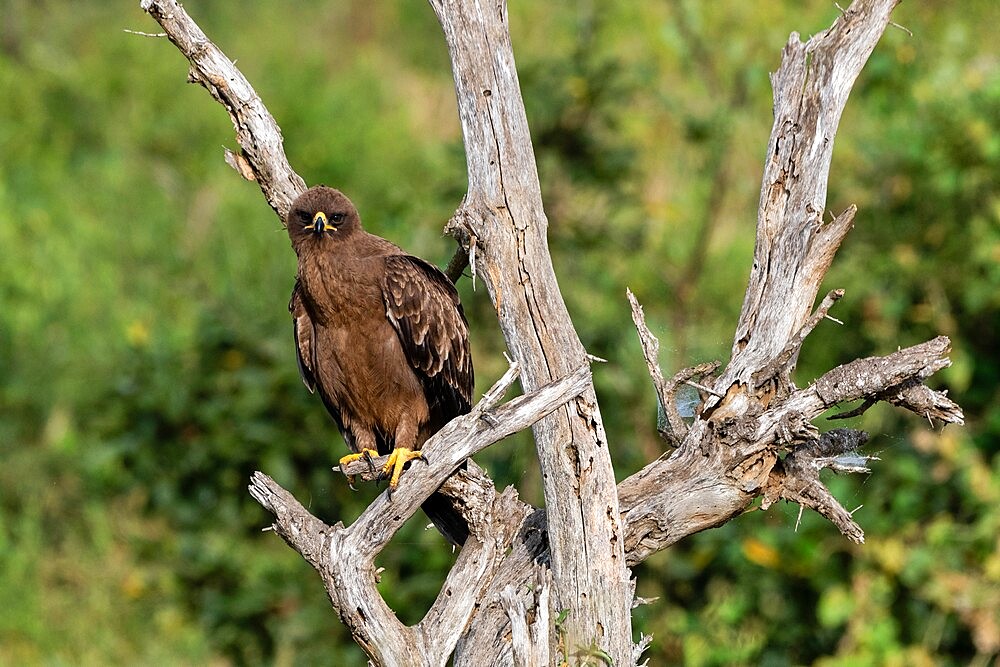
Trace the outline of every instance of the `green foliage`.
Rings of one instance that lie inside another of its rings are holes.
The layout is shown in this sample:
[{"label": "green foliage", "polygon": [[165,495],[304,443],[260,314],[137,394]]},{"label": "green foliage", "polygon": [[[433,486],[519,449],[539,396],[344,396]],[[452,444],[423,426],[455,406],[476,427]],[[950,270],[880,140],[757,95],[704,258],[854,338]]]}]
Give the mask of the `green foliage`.
[{"label": "green foliage", "polygon": [[[69,13],[24,0],[6,0],[0,14],[0,381],[0,664],[364,664],[309,567],[263,528],[268,518],[245,492],[251,470],[267,471],[329,521],[354,519],[377,489],[352,492],[329,468],[344,451],[330,419],[297,378],[286,309],[295,264],[284,233],[254,186],[240,181],[222,161],[220,147],[234,143],[227,115],[202,89],[184,85],[185,63],[169,43],[122,32],[156,29],[138,8],[79,1]],[[859,204],[858,220],[831,272],[827,287],[848,289],[834,313],[846,326],[824,323],[806,342],[797,379],[803,384],[833,365],[946,333],[952,337],[954,365],[935,379],[966,407],[967,427],[936,430],[913,416],[877,407],[858,421],[882,459],[869,479],[831,478],[831,487],[867,529],[867,545],[851,546],[820,518],[787,506],[755,513],[685,541],[636,568],[640,596],[661,598],[636,610],[636,630],[653,634],[652,664],[988,664],[1000,650],[1000,353],[996,347],[1000,288],[1000,73],[991,33],[1000,18],[995,2],[900,6],[894,18],[915,34],[890,28],[859,80],[840,128],[831,179],[830,209]],[[656,432],[656,405],[623,297],[626,285],[636,291],[663,346],[665,370],[727,355],[751,256],[761,157],[771,123],[768,79],[790,30],[814,34],[832,22],[837,9],[825,3],[636,4],[601,1],[561,6],[513,3],[512,32],[550,220],[550,243],[565,298],[589,352],[611,360],[594,370],[619,476],[624,477],[664,451]],[[429,8],[410,2],[215,3],[188,8],[253,82],[283,129],[290,160],[309,182],[335,184],[351,194],[371,229],[440,264],[451,254],[439,231],[464,193],[465,170],[445,46]],[[441,538],[414,519],[381,557],[383,595],[407,623],[421,618],[454,556]],[[505,369],[488,297],[464,279],[460,286],[473,329],[477,375],[485,387]],[[531,438],[521,434],[482,457],[500,485],[516,484],[528,500],[541,501]]]}]

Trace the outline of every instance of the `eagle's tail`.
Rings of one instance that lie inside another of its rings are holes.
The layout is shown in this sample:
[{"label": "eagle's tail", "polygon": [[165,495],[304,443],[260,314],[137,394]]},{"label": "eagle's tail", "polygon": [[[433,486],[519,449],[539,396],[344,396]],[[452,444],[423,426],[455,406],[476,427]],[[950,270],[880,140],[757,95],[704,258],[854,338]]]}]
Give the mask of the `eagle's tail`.
[{"label": "eagle's tail", "polygon": [[469,535],[469,527],[458,511],[454,508],[452,500],[440,493],[435,492],[422,504],[421,508],[440,533],[454,545],[462,547]]}]

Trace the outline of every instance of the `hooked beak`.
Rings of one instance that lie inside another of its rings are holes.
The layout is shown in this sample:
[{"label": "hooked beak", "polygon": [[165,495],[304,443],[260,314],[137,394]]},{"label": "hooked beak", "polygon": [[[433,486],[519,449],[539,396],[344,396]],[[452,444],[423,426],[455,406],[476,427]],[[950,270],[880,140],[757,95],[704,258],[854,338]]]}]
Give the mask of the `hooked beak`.
[{"label": "hooked beak", "polygon": [[305,226],[305,230],[313,231],[318,235],[322,235],[328,228],[332,229],[324,212],[318,211],[314,216],[311,224]]}]

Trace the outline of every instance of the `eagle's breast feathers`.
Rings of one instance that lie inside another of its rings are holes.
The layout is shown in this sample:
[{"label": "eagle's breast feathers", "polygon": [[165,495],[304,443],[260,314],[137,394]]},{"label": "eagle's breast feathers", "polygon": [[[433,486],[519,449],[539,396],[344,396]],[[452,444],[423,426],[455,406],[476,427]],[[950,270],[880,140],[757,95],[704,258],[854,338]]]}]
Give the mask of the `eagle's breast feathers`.
[{"label": "eagle's breast feathers", "polygon": [[[289,304],[301,377],[308,390],[318,392],[353,450],[366,445],[382,451],[399,445],[418,449],[424,440],[455,416],[468,412],[472,402],[473,374],[468,327],[455,287],[439,269],[419,258],[405,254],[396,246],[361,229],[354,211],[354,225],[348,215],[346,229],[304,234],[290,226],[308,221],[315,212],[308,208],[289,217],[289,231],[299,259],[298,275]],[[338,211],[324,211],[328,220]],[[338,203],[322,203],[328,209]]]}]

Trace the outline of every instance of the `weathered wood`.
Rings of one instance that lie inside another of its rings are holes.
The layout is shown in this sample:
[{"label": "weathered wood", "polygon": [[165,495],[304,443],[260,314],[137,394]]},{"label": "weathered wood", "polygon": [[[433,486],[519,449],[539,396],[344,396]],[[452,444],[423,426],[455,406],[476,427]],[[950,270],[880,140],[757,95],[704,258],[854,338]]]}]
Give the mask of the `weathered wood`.
[{"label": "weathered wood", "polygon": [[665,414],[665,423],[660,432],[669,442],[675,445],[681,441],[687,428],[673,403],[673,397],[663,376],[659,363],[659,341],[646,325],[644,313],[642,307],[630,289],[626,293],[630,304],[633,321],[637,331],[647,366],[659,403]]},{"label": "weathered wood", "polygon": [[[963,423],[962,410],[941,393],[928,389],[919,382],[950,363],[946,356],[950,344],[945,336],[883,356],[852,361],[829,371],[811,385],[777,401],[765,411],[727,420],[724,424],[696,418],[681,446],[668,458],[655,461],[618,485],[626,532],[626,554],[631,565],[688,535],[721,524],[743,512],[756,497],[780,482],[771,476],[785,477],[787,471],[774,469],[779,450],[798,452],[821,439],[810,421],[842,402],[870,399],[887,401],[904,387],[921,386],[939,407],[934,416],[948,423]],[[815,498],[789,498],[818,510],[821,505],[830,509],[821,512],[830,519],[836,513],[836,525],[849,537],[858,541],[864,537],[856,523],[843,521],[840,507],[817,479],[816,484],[821,490]],[[799,462],[806,460],[807,454],[797,453]],[[813,458],[825,456],[824,450],[818,450]]]},{"label": "weathered wood", "polygon": [[[534,155],[508,31],[506,3],[502,0],[431,0],[449,47],[467,159],[469,190],[459,212],[453,217],[451,230],[467,246],[475,239],[474,256],[479,275],[487,287],[509,350],[524,366],[521,383],[528,391],[569,371],[588,358],[563,302],[548,251],[546,236],[547,221],[543,208]],[[618,666],[630,663],[632,654],[629,583],[614,473],[596,397],[591,388],[572,405],[537,423],[533,428],[543,483],[553,581],[550,616],[569,610],[564,626],[568,651],[594,646],[606,652]]]},{"label": "weathered wood", "polygon": [[286,491],[265,475],[255,472],[250,485],[251,495],[276,517],[273,528],[320,573],[333,606],[355,639],[377,665],[434,666],[446,664],[489,584],[532,508],[519,501],[513,489],[498,495],[491,483],[480,486],[475,494],[469,485],[458,486],[470,534],[434,603],[421,622],[411,627],[404,626],[378,594],[374,559],[415,511],[465,460],[483,448],[526,427],[587,389],[591,378],[586,365],[573,374],[498,407],[494,407],[513,378],[506,378],[469,414],[453,420],[424,444],[428,464],[411,466],[404,483],[389,497],[388,492],[379,495],[351,526],[329,526],[313,516]]},{"label": "weathered wood", "polygon": [[783,50],[781,66],[771,77],[774,94],[774,122],[767,149],[758,213],[757,230],[752,268],[733,343],[731,360],[714,388],[727,399],[711,399],[707,405],[732,404],[724,413],[743,411],[757,389],[751,386],[753,374],[768,365],[785,348],[807,320],[821,282],[840,244],[853,224],[856,210],[853,206],[830,222],[825,222],[827,185],[835,137],[851,88],[883,33],[899,0],[857,0],[825,31],[802,43],[794,32]]},{"label": "weathered wood", "polygon": [[508,586],[501,593],[501,605],[510,620],[511,630],[511,646],[514,665],[521,667],[545,667],[550,664],[550,645],[549,593],[551,585],[551,573],[549,569],[536,564],[533,569],[534,585],[523,587]]},{"label": "weathered wood", "polygon": [[[657,460],[619,485],[627,562],[632,565],[692,534],[722,524],[744,512],[757,496],[770,494],[799,502],[828,516],[850,539],[863,540],[861,529],[818,480],[810,486],[805,475],[788,475],[784,469],[770,469],[762,477],[758,464],[778,439],[782,424],[794,423],[794,416],[813,418],[836,404],[823,401],[811,387],[796,392],[771,414],[734,426],[722,436],[730,439],[721,442],[705,420],[696,421],[683,446],[668,458]],[[481,594],[475,621],[468,626],[457,647],[454,665],[461,667],[479,666],[484,655],[493,656],[496,664],[513,665],[509,616],[502,593],[512,587],[527,591],[534,564],[548,561],[545,512],[524,507],[516,516],[528,516],[518,527],[509,553]],[[830,396],[827,400],[856,400],[883,393],[883,384],[897,386],[927,375],[930,369],[939,367],[947,347],[946,340],[937,339],[886,356],[862,360],[866,365],[853,367],[858,376],[869,377],[871,370],[899,365],[907,376],[877,374],[882,383],[868,383],[861,390]],[[489,483],[478,470],[452,477],[441,489],[444,494],[468,500],[477,497]],[[805,445],[793,451],[801,467],[819,472],[813,462],[826,456],[829,450]],[[843,377],[842,366],[822,377]],[[474,499],[464,509],[476,506]]]},{"label": "weathered wood", "polygon": [[[774,467],[779,442],[793,445],[798,431],[804,431],[807,439],[791,450],[801,467],[819,472],[816,462],[827,456],[828,449],[814,447],[823,439],[808,428],[809,421],[841,402],[880,396],[901,386],[910,386],[946,363],[947,339],[939,338],[881,357],[874,357],[833,369],[810,387],[799,390],[763,414],[735,421],[721,428],[705,420],[696,419],[680,447],[667,458],[658,459],[619,484],[620,505],[625,532],[625,556],[630,567],[690,535],[720,525],[745,512],[756,497],[763,495],[769,505],[775,497],[791,499],[824,514],[851,540],[863,541],[861,529],[816,478]],[[498,568],[491,583],[484,590],[476,618],[460,639],[455,658],[456,667],[480,665],[484,656],[492,656],[500,665],[512,665],[509,619],[500,599],[507,587],[531,585],[528,575],[534,563],[547,561],[545,514],[539,509],[525,519],[514,539],[511,552]],[[842,391],[821,397],[814,387],[847,376],[868,380],[840,384]],[[961,411],[956,404],[953,409],[934,416],[950,423],[961,423]],[[448,495],[469,496],[467,488],[450,488],[451,480],[440,490]],[[820,462],[821,467],[831,467],[830,462]],[[938,400],[949,400],[935,391]]]}]

